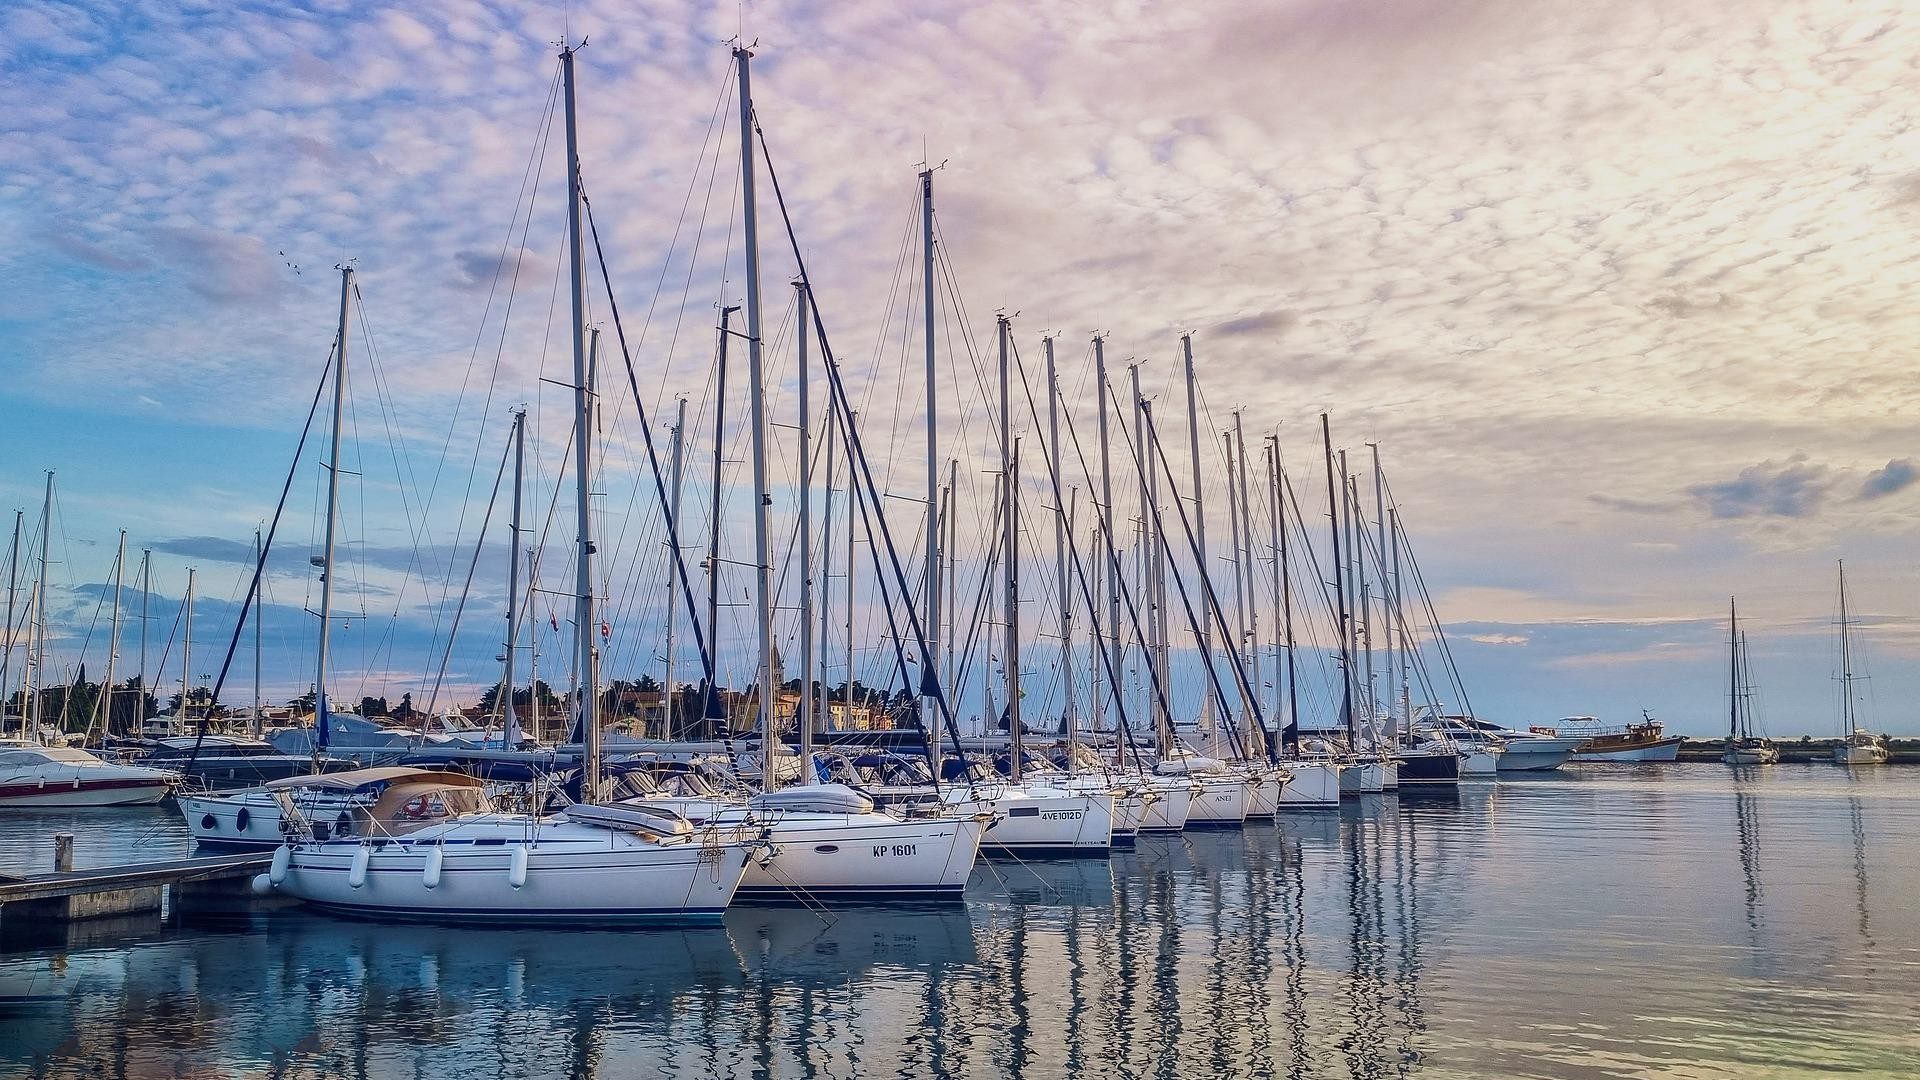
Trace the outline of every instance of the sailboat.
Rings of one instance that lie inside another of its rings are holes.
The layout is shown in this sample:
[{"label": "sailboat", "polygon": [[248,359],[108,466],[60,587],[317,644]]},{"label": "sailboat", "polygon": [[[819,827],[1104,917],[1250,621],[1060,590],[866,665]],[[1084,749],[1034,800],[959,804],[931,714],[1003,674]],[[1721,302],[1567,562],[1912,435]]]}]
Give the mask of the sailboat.
[{"label": "sailboat", "polygon": [[1854,682],[1862,678],[1854,673],[1844,565],[1842,560],[1839,565],[1839,638],[1841,673],[1838,679],[1841,685],[1842,743],[1834,748],[1835,764],[1846,766],[1881,764],[1889,761],[1890,751],[1886,736],[1865,730],[1859,726],[1853,689]]},{"label": "sailboat", "polygon": [[[48,547],[53,506],[54,474],[48,471],[41,523],[39,573],[29,598],[22,692],[24,714],[21,740],[0,739],[0,807],[84,807],[150,805],[164,800],[182,781],[177,771],[108,762],[83,750],[54,743],[40,745],[46,729],[45,718],[39,715],[42,695],[33,684],[34,673],[45,665]],[[112,667],[110,662],[105,687],[112,687]],[[5,630],[11,650],[11,615]],[[16,560],[19,552],[17,523],[14,544]]]},{"label": "sailboat", "polygon": [[1747,660],[1748,653],[1745,635],[1739,629],[1735,601],[1729,598],[1729,738],[1721,759],[1728,765],[1770,765],[1779,761],[1779,751],[1770,740],[1756,735],[1752,712],[1753,686]]},{"label": "sailboat", "polygon": [[[776,855],[750,864],[738,892],[741,900],[806,903],[892,899],[959,901],[985,832],[995,822],[991,813],[918,814],[880,812],[869,796],[842,784],[806,783],[782,790],[782,754],[777,721],[777,686],[768,497],[755,498],[756,573],[755,608],[759,647],[758,686],[760,793],[742,803],[711,789],[695,772],[678,771],[675,793],[642,796],[615,805],[664,808],[710,828],[764,829]],[[749,47],[733,49],[738,73],[746,279],[747,344],[750,375],[752,465],[756,492],[767,491],[767,429],[761,345],[761,311]],[[795,284],[799,315],[799,460],[810,470],[810,371],[806,353],[812,294],[804,279]],[[802,590],[803,686],[814,683],[811,578]],[[810,746],[814,701],[804,693],[797,707],[803,746]],[[798,534],[810,543],[809,504],[803,496]],[[812,566],[809,547],[801,556],[810,576]],[[801,489],[811,487],[810,472],[803,472]]]},{"label": "sailboat", "polygon": [[[604,805],[598,694],[592,514],[589,503],[594,425],[588,378],[581,178],[575,119],[574,47],[560,51],[569,178],[568,247],[571,276],[576,504],[576,615],[574,632],[580,690],[575,702],[585,739],[580,800],[554,815],[499,812],[478,779],[452,773],[395,779],[369,804],[351,812],[352,836],[342,837],[326,822],[311,822],[285,791],[277,792],[287,843],[276,849],[269,871],[253,881],[256,892],[289,895],[315,906],[372,916],[469,921],[627,923],[716,922],[739,888],[749,860],[775,857],[754,828],[696,827],[678,814],[655,807]],[[335,390],[334,444],[336,461],[354,271],[344,267]],[[315,729],[323,740],[327,727],[327,590],[323,587]],[[325,570],[331,580],[338,471],[330,473]]]}]

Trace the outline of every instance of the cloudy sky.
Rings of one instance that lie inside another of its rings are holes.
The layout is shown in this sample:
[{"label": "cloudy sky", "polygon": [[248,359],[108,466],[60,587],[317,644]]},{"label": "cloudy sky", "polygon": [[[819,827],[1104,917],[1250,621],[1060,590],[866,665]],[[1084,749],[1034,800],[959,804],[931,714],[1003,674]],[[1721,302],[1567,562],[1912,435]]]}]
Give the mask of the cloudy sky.
[{"label": "cloudy sky", "polygon": [[[940,297],[947,452],[967,456],[963,544],[978,548],[988,512],[986,377],[996,308],[1014,312],[1021,358],[1034,367],[1052,330],[1081,431],[1091,433],[1087,338],[1103,331],[1118,375],[1133,358],[1183,451],[1177,335],[1193,332],[1209,464],[1234,407],[1255,439],[1277,427],[1304,504],[1320,505],[1317,414],[1330,410],[1339,444],[1377,443],[1478,711],[1517,723],[1652,710],[1683,731],[1715,731],[1725,710],[1724,608],[1740,596],[1767,725],[1778,734],[1834,730],[1834,562],[1847,559],[1875,726],[1920,733],[1920,599],[1910,554],[1920,523],[1912,381],[1920,152],[1910,113],[1920,21],[1897,2],[1616,3],[1297,0],[1264,4],[513,3],[117,5],[18,0],[0,25],[0,498],[36,521],[44,469],[59,473],[52,570],[61,657],[104,656],[94,613],[120,528],[154,555],[149,648],[162,652],[189,565],[200,568],[194,668],[224,647],[253,529],[271,514],[334,333],[341,262],[355,260],[366,314],[356,331],[345,528],[353,568],[340,672],[346,689],[395,694],[431,683],[504,447],[509,404],[528,403],[536,462],[529,497],[558,552],[570,534],[565,499],[548,529],[566,436],[567,353],[553,41],[580,40],[582,162],[645,404],[710,426],[714,308],[742,295],[726,38],[758,40],[754,96],[822,305],[903,535],[918,535],[922,416],[910,229],[920,161],[935,161],[939,227],[954,285]],[[622,371],[604,419],[615,675],[660,655],[661,537]],[[320,473],[309,450],[293,484],[268,617],[270,692],[304,690],[317,588],[308,567]],[[504,504],[494,508],[444,693],[456,697],[491,679],[503,593]],[[761,177],[775,424],[795,422],[788,256]],[[728,499],[745,478],[738,389],[729,400]],[[724,558],[752,558],[748,521],[731,515]],[[1224,534],[1223,488],[1209,480],[1209,528]],[[566,598],[542,594],[536,614],[564,625]],[[1051,504],[1028,467],[1029,513]],[[593,319],[615,333],[597,281]]]}]

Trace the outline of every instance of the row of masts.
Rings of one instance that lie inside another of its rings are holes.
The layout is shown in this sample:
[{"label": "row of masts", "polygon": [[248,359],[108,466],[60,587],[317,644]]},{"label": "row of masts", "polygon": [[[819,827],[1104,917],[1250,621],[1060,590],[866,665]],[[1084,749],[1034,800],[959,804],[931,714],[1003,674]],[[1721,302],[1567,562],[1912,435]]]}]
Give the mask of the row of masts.
[{"label": "row of masts", "polygon": [[[55,472],[46,472],[37,549],[32,558],[37,564],[23,608],[19,600],[24,511],[16,509],[11,542],[4,624],[0,624],[0,697],[14,700],[14,675],[18,675],[19,726],[22,738],[36,739],[48,718],[42,714],[44,693],[58,685],[45,677],[49,637],[47,625],[51,527],[55,504]],[[108,615],[108,639],[105,671],[86,718],[88,730],[113,735],[114,697],[129,691],[119,686],[127,560],[127,529],[118,530]],[[128,730],[134,735],[143,734],[146,725],[148,650],[147,625],[151,622],[152,550],[143,548],[136,576],[140,589],[138,651],[140,673]],[[174,715],[175,734],[181,733],[199,688],[193,686],[192,661],[197,570],[189,566],[180,611],[180,704]],[[252,724],[258,733],[263,709],[259,622],[255,624]],[[77,671],[68,689],[78,689],[82,677]],[[22,654],[17,673],[13,662],[16,646]],[[261,538],[256,531],[255,544],[257,556]]]}]

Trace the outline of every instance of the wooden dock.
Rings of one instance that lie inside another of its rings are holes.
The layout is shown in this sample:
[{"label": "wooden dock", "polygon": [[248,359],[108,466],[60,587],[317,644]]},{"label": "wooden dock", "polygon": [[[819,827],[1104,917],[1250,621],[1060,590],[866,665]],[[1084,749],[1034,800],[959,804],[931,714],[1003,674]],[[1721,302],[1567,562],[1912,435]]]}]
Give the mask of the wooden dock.
[{"label": "wooden dock", "polygon": [[161,910],[164,890],[170,909],[176,913],[235,912],[252,909],[260,898],[251,896],[251,878],[269,869],[271,851],[181,859],[78,870],[69,869],[17,878],[0,878],[0,927],[15,931],[24,922],[40,925]]}]

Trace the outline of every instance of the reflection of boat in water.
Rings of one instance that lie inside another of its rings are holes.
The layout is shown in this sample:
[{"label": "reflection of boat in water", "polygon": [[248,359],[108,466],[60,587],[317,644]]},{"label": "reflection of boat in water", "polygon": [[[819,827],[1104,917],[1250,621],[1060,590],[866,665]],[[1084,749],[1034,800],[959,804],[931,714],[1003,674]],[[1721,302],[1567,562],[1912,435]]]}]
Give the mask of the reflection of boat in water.
[{"label": "reflection of boat in water", "polygon": [[1562,719],[1555,728],[1559,731],[1584,738],[1572,760],[1584,762],[1670,762],[1676,760],[1682,736],[1665,736],[1663,724],[1643,709],[1643,722],[1608,728],[1593,717],[1570,717]]}]

